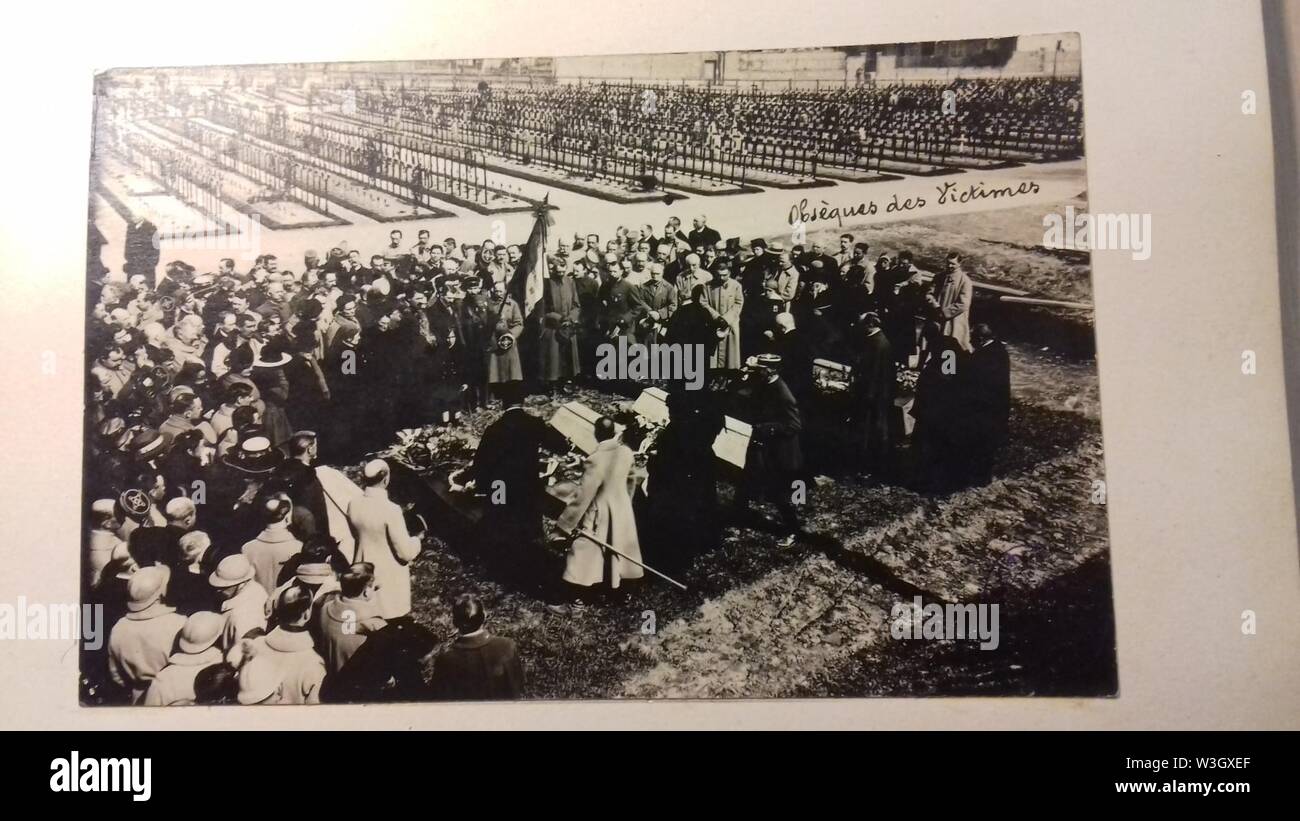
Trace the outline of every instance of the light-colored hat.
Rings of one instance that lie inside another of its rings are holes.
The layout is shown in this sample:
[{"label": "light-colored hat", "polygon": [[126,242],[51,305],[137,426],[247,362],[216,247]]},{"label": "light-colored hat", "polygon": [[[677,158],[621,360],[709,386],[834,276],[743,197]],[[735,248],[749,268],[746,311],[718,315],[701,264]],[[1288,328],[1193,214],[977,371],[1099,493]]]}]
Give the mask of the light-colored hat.
[{"label": "light-colored hat", "polygon": [[193,388],[187,385],[174,385],[168,392],[168,399],[173,402],[184,396],[188,396],[191,400],[197,396]]},{"label": "light-colored hat", "polygon": [[306,584],[317,585],[330,581],[335,577],[333,571],[328,563],[320,563],[315,562],[301,564],[295,571],[296,579]]},{"label": "light-colored hat", "polygon": [[137,570],[131,577],[128,583],[128,610],[132,612],[138,612],[147,608],[158,600],[162,596],[170,576],[170,570],[164,566],[149,566]]},{"label": "light-colored hat", "polygon": [[248,705],[260,703],[275,695],[283,681],[274,664],[266,659],[254,658],[241,669],[239,675],[239,690],[237,698],[240,704]]},{"label": "light-colored hat", "polygon": [[181,651],[188,654],[198,654],[213,646],[221,635],[227,620],[218,613],[207,611],[201,611],[190,615],[180,632],[178,644]]},{"label": "light-colored hat", "polygon": [[167,446],[167,440],[155,428],[142,428],[133,439],[131,445],[135,452],[137,457],[143,460],[149,459],[163,452]]},{"label": "light-colored hat", "polygon": [[223,457],[226,464],[238,470],[248,473],[268,473],[283,461],[283,453],[278,449],[273,447],[270,439],[264,435],[246,437],[239,445],[237,449]]},{"label": "light-colored hat", "polygon": [[116,509],[116,500],[112,499],[98,499],[93,502],[91,509],[93,514],[104,516],[115,515]]},{"label": "light-colored hat", "polygon": [[224,588],[236,586],[254,578],[255,572],[249,560],[241,554],[234,554],[222,559],[215,571],[209,575],[209,584],[216,588]]},{"label": "light-colored hat", "polygon": [[113,575],[117,580],[126,581],[130,579],[139,568],[130,555],[127,542],[120,542],[113,548],[110,559],[110,567],[117,567],[117,572]]}]

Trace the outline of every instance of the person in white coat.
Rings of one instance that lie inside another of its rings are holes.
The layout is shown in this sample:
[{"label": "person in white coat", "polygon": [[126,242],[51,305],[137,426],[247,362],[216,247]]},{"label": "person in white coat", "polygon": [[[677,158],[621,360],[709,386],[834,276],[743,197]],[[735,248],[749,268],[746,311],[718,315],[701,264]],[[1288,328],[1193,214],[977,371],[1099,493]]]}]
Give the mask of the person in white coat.
[{"label": "person in white coat", "polygon": [[[634,460],[633,451],[617,439],[613,420],[602,416],[594,425],[597,448],[587,459],[584,473],[577,496],[568,505],[557,521],[564,534],[587,533],[637,562],[642,559],[628,484]],[[607,581],[610,588],[619,588],[621,580],[641,578],[645,573],[639,565],[615,555],[589,539],[577,535],[567,553],[563,580],[569,584],[589,588]]]},{"label": "person in white coat", "polygon": [[177,650],[169,655],[167,665],[155,675],[144,696],[143,705],[148,706],[184,706],[194,704],[196,697],[194,683],[198,674],[203,668],[223,662],[223,654],[217,643],[221,637],[226,624],[226,618],[220,614],[208,611],[200,611],[189,616],[177,638]]},{"label": "person in white coat", "polygon": [[355,561],[373,564],[379,602],[379,615],[389,620],[408,615],[411,609],[411,582],[409,565],[420,553],[423,533],[412,534],[408,531],[401,507],[388,498],[390,467],[382,460],[372,460],[363,467],[364,494],[348,503],[346,514],[356,545]]}]

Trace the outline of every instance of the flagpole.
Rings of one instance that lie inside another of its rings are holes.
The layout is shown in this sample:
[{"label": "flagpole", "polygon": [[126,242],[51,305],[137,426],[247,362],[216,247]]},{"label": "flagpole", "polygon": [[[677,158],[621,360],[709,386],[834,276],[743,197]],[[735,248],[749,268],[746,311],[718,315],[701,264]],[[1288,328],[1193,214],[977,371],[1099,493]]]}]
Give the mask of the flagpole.
[{"label": "flagpole", "polygon": [[[543,203],[535,213],[535,217],[540,223],[542,241],[540,251],[542,263],[545,266],[547,234],[547,213],[549,197],[549,191],[544,197]],[[510,296],[509,289],[520,272],[517,268],[503,291],[503,297],[494,322],[493,327],[499,322],[507,300]],[[521,258],[521,263],[527,260]],[[520,311],[524,310],[521,304]]]}]

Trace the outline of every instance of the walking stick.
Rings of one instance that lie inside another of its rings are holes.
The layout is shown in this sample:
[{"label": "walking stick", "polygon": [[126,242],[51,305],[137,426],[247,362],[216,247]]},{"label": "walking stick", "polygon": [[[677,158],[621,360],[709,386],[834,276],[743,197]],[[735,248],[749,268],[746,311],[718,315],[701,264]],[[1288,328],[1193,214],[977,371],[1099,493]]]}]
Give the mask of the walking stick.
[{"label": "walking stick", "polygon": [[575,539],[580,537],[585,538],[595,543],[604,549],[613,553],[621,558],[634,564],[652,573],[684,591],[688,589],[685,585],[646,564],[628,556],[607,543],[583,531],[576,531],[571,534],[564,534],[569,538]]}]

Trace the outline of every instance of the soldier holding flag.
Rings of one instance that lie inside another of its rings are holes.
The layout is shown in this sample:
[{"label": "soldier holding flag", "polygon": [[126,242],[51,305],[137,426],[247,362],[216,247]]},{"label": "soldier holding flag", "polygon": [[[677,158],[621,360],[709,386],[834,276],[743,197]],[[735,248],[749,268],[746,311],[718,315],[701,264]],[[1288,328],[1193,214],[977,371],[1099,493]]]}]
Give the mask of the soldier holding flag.
[{"label": "soldier holding flag", "polygon": [[[491,297],[488,303],[488,315],[495,318],[494,327],[488,336],[487,373],[489,385],[507,384],[506,397],[520,386],[524,376],[517,344],[524,330],[524,318],[532,315],[542,298],[546,267],[545,245],[547,229],[550,223],[548,195],[535,212],[535,222],[518,264],[513,267],[513,274],[505,285],[493,276]],[[499,259],[505,262],[504,248]]]}]

